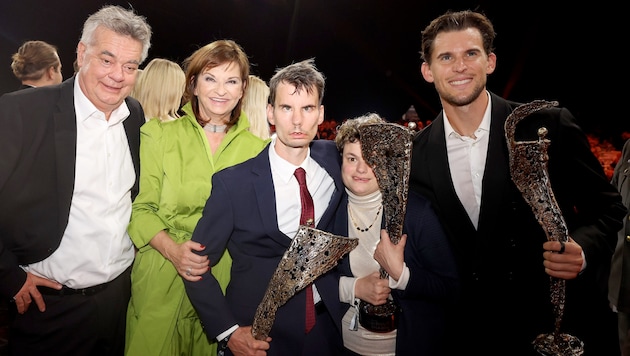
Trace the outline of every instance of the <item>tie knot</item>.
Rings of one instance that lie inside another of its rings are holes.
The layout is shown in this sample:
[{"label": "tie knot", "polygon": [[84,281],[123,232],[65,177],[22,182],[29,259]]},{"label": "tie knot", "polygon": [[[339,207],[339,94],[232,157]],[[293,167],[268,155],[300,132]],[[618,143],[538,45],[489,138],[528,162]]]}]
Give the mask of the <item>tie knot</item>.
[{"label": "tie knot", "polygon": [[297,180],[300,185],[304,185],[306,184],[306,180],[305,177],[306,173],[304,169],[300,167],[295,170],[294,174]]}]

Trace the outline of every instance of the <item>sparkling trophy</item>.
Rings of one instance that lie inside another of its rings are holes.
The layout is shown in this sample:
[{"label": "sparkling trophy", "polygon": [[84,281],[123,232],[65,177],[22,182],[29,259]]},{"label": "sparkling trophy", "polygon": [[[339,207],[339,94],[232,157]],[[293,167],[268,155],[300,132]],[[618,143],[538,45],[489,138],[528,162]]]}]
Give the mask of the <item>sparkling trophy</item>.
[{"label": "sparkling trophy", "polygon": [[[568,228],[554,195],[551,186],[547,168],[548,160],[547,150],[551,142],[546,138],[547,128],[541,127],[538,131],[538,141],[515,141],[514,137],[517,124],[527,116],[542,109],[557,106],[557,102],[538,100],[517,107],[508,117],[505,123],[505,135],[507,140],[509,155],[510,172],[513,181],[534,213],[549,240],[564,242],[568,241]],[[560,332],[565,303],[566,280],[550,277],[550,284],[551,300],[555,317],[555,327],[553,332],[538,335],[532,343],[539,354],[549,356],[579,356],[584,354],[584,343],[575,336]]]},{"label": "sparkling trophy", "polygon": [[[363,157],[375,174],[382,196],[385,227],[393,244],[397,244],[402,234],[407,202],[409,181],[413,132],[403,126],[392,123],[375,123],[359,127]],[[364,328],[376,332],[388,332],[397,328],[399,307],[391,298],[387,303],[377,306],[361,300],[359,304],[359,321]],[[380,278],[388,278],[388,273],[380,267]]]}]

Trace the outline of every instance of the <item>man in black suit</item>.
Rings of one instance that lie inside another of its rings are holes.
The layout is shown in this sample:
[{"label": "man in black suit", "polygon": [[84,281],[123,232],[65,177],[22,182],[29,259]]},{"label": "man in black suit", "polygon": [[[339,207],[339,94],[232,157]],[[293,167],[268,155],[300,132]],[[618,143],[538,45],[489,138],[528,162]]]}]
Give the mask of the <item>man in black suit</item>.
[{"label": "man in black suit", "polygon": [[151,29],[144,18],[118,6],[105,6],[86,20],[77,50],[78,73],[61,84],[6,94],[0,98],[0,244],[0,295],[13,300],[8,352],[13,355],[123,355],[125,317],[130,291],[130,269],[135,250],[126,230],[130,218],[132,198],[136,195],[139,170],[139,128],[145,122],[142,108],[136,100],[127,98],[135,83],[138,66],[146,59],[150,45]]},{"label": "man in black suit", "polygon": [[217,281],[209,271],[197,282],[184,281],[188,295],[204,324],[207,335],[218,340],[220,349],[228,354],[253,354],[265,349],[268,355],[338,355],[342,350],[340,324],[343,313],[338,292],[338,273],[333,270],[319,277],[314,283],[313,293],[317,311],[316,322],[311,332],[305,332],[306,288],[297,293],[278,309],[268,340],[257,340],[252,337],[251,327],[257,307],[261,301],[276,268],[299,228],[301,211],[299,187],[294,171],[301,166],[306,172],[306,183],[314,204],[314,227],[328,231],[332,226],[333,216],[343,197],[344,189],[340,173],[340,160],[333,140],[313,140],[325,116],[322,101],[324,90],[324,78],[311,59],[292,64],[276,72],[270,82],[270,98],[267,108],[267,117],[276,130],[271,142],[259,155],[245,162],[216,173],[212,179],[212,192],[191,239],[205,246],[204,255],[208,255],[210,261],[216,263],[226,247],[233,260],[231,279],[224,296]]},{"label": "man in black suit", "polygon": [[[618,238],[611,264],[611,270],[609,280],[609,300],[612,308],[617,313],[619,342],[623,356],[630,356],[630,284],[628,280],[630,276],[630,213],[624,220],[623,228],[618,231]],[[627,208],[630,207],[630,139],[627,139],[623,147],[622,154],[615,168],[612,179],[612,183],[618,190],[622,196],[622,201]]]},{"label": "man in black suit", "polygon": [[423,194],[431,200],[453,247],[460,271],[462,286],[461,302],[450,324],[453,342],[445,346],[446,354],[536,355],[532,342],[538,335],[553,332],[555,320],[550,299],[550,276],[565,279],[567,287],[565,309],[560,331],[575,336],[584,342],[585,355],[618,355],[615,321],[606,301],[606,283],[612,253],[625,211],[620,196],[608,181],[600,164],[590,150],[588,140],[571,113],[563,107],[538,111],[519,124],[516,131],[516,141],[536,141],[539,127],[546,127],[551,144],[548,151],[548,169],[552,188],[569,230],[570,241],[563,245],[557,241],[549,241],[530,208],[511,179],[504,125],[507,117],[520,104],[502,99],[486,90],[487,76],[495,71],[496,55],[493,51],[494,30],[490,21],[481,13],[469,11],[448,12],[432,21],[422,32],[422,75],[427,82],[433,83],[440,97],[443,110],[414,140],[410,188]]}]

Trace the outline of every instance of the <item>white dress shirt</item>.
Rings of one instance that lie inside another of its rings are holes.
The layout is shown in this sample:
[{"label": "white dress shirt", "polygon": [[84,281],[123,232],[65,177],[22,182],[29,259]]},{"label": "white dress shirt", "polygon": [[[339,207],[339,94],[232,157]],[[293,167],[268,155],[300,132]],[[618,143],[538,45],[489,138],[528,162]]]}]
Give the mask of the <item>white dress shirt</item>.
[{"label": "white dress shirt", "polygon": [[482,190],[482,185],[485,168],[488,147],[491,116],[491,101],[490,96],[487,92],[488,98],[488,104],[481,123],[479,127],[474,131],[475,138],[459,135],[452,127],[445,113],[443,111],[446,143],[449,165],[452,181],[456,192],[459,198],[466,210],[475,228],[478,228],[478,222],[481,202]]},{"label": "white dress shirt", "polygon": [[77,76],[74,86],[74,98],[77,126],[76,166],[74,187],[68,223],[59,247],[54,253],[44,260],[22,267],[27,271],[76,289],[94,286],[113,280],[130,266],[134,258],[134,250],[133,245],[127,233],[127,228],[131,214],[131,189],[135,181],[135,172],[123,123],[130,113],[125,103],[112,112],[109,120],[90,102],[80,89]]},{"label": "white dress shirt", "polygon": [[[314,205],[315,223],[316,227],[328,206],[335,189],[334,181],[324,168],[311,158],[309,149],[307,157],[298,167],[281,158],[275,151],[275,145],[277,138],[273,138],[270,144],[269,153],[270,164],[276,199],[276,209],[279,229],[290,238],[294,238],[300,225],[301,205],[299,184],[294,175],[295,170],[299,167],[303,167],[306,172],[306,180],[308,189],[312,197]],[[315,304],[321,299],[314,285],[313,286],[314,298]]]}]

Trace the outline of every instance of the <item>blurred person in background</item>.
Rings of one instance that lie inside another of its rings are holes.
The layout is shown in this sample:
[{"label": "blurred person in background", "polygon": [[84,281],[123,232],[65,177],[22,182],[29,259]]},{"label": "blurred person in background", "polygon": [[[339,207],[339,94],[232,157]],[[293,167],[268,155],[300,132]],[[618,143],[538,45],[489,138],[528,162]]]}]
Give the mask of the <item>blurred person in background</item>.
[{"label": "blurred person in background", "polygon": [[139,75],[131,95],[141,103],[147,121],[154,118],[164,121],[169,121],[174,120],[180,116],[178,112],[181,106],[185,87],[185,74],[182,68],[176,63],[167,59],[159,58],[153,58],[147,65]]},{"label": "blurred person in background", "polygon": [[270,126],[267,120],[266,109],[267,107],[270,90],[266,83],[260,78],[254,75],[250,75],[248,86],[243,99],[243,110],[246,114],[250,123],[250,131],[263,139],[267,139],[270,138]]}]

